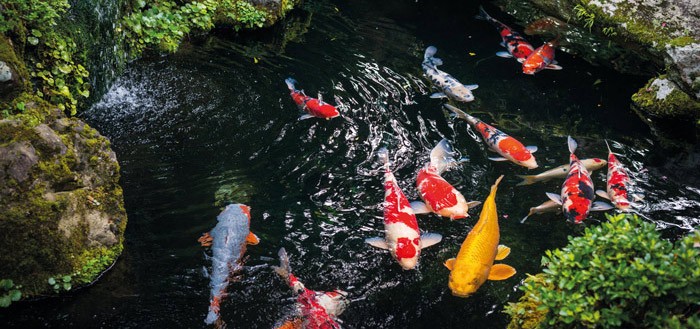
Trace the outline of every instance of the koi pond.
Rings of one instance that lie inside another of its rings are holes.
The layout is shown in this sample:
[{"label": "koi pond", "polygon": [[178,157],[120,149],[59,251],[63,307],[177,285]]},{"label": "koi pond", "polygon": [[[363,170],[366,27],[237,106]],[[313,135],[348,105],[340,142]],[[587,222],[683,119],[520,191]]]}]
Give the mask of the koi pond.
[{"label": "koi pond", "polygon": [[[522,295],[518,288],[527,273],[540,273],[540,259],[546,250],[565,246],[568,236],[579,236],[585,227],[605,220],[603,212],[592,212],[583,225],[568,224],[561,214],[534,215],[521,224],[529,209],[548,200],[545,192],[560,192],[562,179],[518,187],[518,175],[535,174],[568,162],[567,134],[577,140],[579,158],[607,157],[606,139],[630,172],[643,199],[637,212],[670,237],[680,236],[700,224],[700,176],[696,173],[699,156],[677,147],[668,148],[630,108],[630,97],[648,78],[622,75],[557,50],[557,60],[564,70],[545,70],[533,76],[523,74],[516,60],[496,57],[501,39],[492,25],[474,18],[480,2],[324,1],[309,3],[269,30],[238,35],[226,30],[215,31],[211,37],[186,44],[177,54],[134,61],[103,97],[81,116],[110,139],[121,165],[121,180],[129,219],[123,256],[96,284],[62,297],[21,304],[6,321],[10,327],[203,328],[209,302],[209,254],[196,240],[215,226],[217,216],[227,203],[244,203],[251,207],[251,230],[261,242],[247,248],[244,271],[229,285],[228,295],[221,304],[221,317],[230,328],[270,328],[280,324],[294,309],[295,297],[273,270],[280,247],[287,249],[294,274],[311,290],[346,290],[351,302],[340,318],[346,328],[455,327],[504,328],[509,321],[502,308]],[[429,151],[444,137],[466,161],[442,175],[469,200],[483,201],[497,177],[505,174],[496,198],[501,232],[500,243],[511,247],[511,255],[503,261],[518,271],[505,281],[488,281],[469,298],[455,298],[447,287],[449,272],[442,263],[455,256],[482,208],[471,209],[469,218],[452,221],[434,214],[417,216],[421,231],[440,233],[443,241],[422,251],[418,269],[403,271],[387,251],[366,245],[365,238],[385,235],[382,213],[384,171],[376,152],[382,147],[389,149],[394,173],[408,200],[417,200],[416,174],[429,160]],[[530,170],[509,162],[489,161],[492,154],[465,121],[453,118],[441,105],[447,100],[429,98],[436,90],[420,69],[425,48],[435,45],[444,70],[465,84],[479,84],[473,103],[451,103],[527,144],[537,146],[538,169]],[[314,118],[302,120],[283,80],[292,76],[307,94],[338,106],[341,116],[330,120]],[[488,3],[489,14],[522,32],[523,27]],[[591,173],[596,189],[605,189],[605,169]],[[548,40],[528,35],[535,48]]]}]

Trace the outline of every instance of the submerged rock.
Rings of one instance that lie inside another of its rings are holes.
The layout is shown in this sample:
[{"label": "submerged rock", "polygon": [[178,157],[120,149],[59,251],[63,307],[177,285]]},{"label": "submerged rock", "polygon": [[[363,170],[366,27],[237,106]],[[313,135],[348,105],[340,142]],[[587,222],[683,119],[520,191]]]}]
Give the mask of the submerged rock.
[{"label": "submerged rock", "polygon": [[[110,149],[108,140],[77,118],[66,118],[63,113],[40,100],[25,96],[25,112],[0,121],[0,235],[0,278],[7,278],[22,286],[22,297],[42,296],[89,283],[114,262],[122,249],[123,235],[127,220],[121,189],[118,184],[119,169],[114,152]],[[61,285],[51,284],[61,277]]]}]

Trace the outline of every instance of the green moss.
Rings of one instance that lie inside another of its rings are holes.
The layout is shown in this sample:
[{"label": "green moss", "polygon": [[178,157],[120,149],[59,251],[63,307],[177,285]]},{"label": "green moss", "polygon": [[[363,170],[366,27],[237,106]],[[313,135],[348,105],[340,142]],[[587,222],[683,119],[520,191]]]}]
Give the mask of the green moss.
[{"label": "green moss", "polygon": [[681,47],[689,45],[695,43],[696,41],[693,37],[689,36],[683,36],[672,39],[668,43],[668,45],[674,47]]},{"label": "green moss", "polygon": [[[16,54],[8,38],[7,38],[2,34],[0,34],[0,61],[6,62],[12,69],[14,69],[19,76],[22,88],[6,96],[6,99],[10,100],[17,96],[17,94],[30,89],[29,74],[23,61],[20,60]],[[12,109],[0,107],[0,110],[5,110],[9,113]]]},{"label": "green moss", "polygon": [[676,88],[663,99],[657,99],[658,88],[651,84],[657,79],[665,79],[666,75],[663,75],[652,79],[642,88],[632,96],[632,100],[635,106],[647,114],[657,117],[670,118],[691,118],[694,120],[700,119],[700,101],[694,99],[682,91]]}]

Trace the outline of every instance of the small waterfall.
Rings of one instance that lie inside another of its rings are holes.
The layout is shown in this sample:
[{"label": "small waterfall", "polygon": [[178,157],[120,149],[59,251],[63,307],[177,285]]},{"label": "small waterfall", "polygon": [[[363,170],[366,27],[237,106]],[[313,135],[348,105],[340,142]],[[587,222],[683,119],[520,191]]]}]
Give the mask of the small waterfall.
[{"label": "small waterfall", "polygon": [[87,54],[87,62],[85,66],[90,73],[90,81],[92,88],[89,103],[96,101],[104,94],[114,80],[124,70],[127,58],[121,33],[116,31],[118,21],[123,15],[128,0],[70,0],[69,18],[77,28],[73,35],[80,49],[85,49]]}]

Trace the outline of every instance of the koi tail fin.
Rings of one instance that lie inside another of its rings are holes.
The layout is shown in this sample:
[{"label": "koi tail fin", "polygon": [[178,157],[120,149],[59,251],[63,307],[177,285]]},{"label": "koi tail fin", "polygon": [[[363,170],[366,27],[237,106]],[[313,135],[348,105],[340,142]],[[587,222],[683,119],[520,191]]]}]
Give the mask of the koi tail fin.
[{"label": "koi tail fin", "polygon": [[498,186],[504,176],[505,175],[502,175],[498,177],[496,181],[491,187],[490,196],[495,194],[497,191]]},{"label": "koi tail fin", "polygon": [[285,249],[281,248],[278,253],[278,255],[280,259],[280,266],[272,266],[275,272],[286,281],[288,282],[289,280],[289,276],[291,272],[291,268],[289,264],[289,259]]},{"label": "koi tail fin", "polygon": [[475,124],[477,120],[475,118],[456,107],[449,104],[444,104],[444,107],[451,111],[453,113],[459,118],[464,120],[470,123],[471,124]]},{"label": "koi tail fin", "polygon": [[519,178],[523,180],[522,181],[515,185],[518,186],[531,185],[536,183],[539,182],[539,181],[536,175],[515,175]]},{"label": "koi tail fin", "polygon": [[290,91],[292,91],[296,90],[295,85],[297,82],[296,80],[290,77],[286,79],[285,78],[285,82]]},{"label": "koi tail fin", "polygon": [[388,150],[386,147],[382,147],[379,151],[378,149],[377,155],[384,167],[387,172],[390,171],[390,163],[389,159]]},{"label": "koi tail fin", "polygon": [[446,139],[442,139],[432,150],[430,154],[430,165],[435,167],[440,174],[451,167],[455,166],[457,162],[453,157],[454,151],[449,143]]},{"label": "koi tail fin", "polygon": [[443,64],[442,60],[433,56],[437,53],[437,48],[433,46],[429,46],[425,51],[424,56],[424,64],[428,64],[428,66],[432,66],[434,69],[437,65],[438,66]]},{"label": "koi tail fin", "polygon": [[577,142],[570,136],[568,136],[567,139],[568,147],[571,154],[573,154],[575,151],[577,147]]},{"label": "koi tail fin", "polygon": [[214,323],[220,321],[219,314],[221,297],[219,296],[213,296],[210,302],[209,310],[206,318],[205,319],[205,323],[209,325],[214,324]]},{"label": "koi tail fin", "polygon": [[493,20],[493,18],[484,10],[483,6],[480,6],[479,9],[479,14],[475,15],[474,17],[477,19],[489,21]]}]

